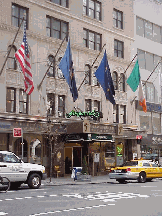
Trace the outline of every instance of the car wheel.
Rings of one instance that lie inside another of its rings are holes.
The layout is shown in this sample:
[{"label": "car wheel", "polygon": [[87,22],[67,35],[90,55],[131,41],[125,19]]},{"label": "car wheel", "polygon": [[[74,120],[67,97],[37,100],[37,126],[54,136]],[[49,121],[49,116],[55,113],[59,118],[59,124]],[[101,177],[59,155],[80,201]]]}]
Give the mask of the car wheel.
[{"label": "car wheel", "polygon": [[143,183],[147,182],[146,181],[146,174],[143,172],[142,171],[139,175],[138,182]]},{"label": "car wheel", "polygon": [[40,175],[35,173],[36,174],[31,174],[29,177],[28,182],[28,186],[33,189],[38,189],[40,187],[41,183],[41,179]]},{"label": "car wheel", "polygon": [[120,184],[125,183],[127,182],[123,179],[117,179],[117,180]]},{"label": "car wheel", "polygon": [[21,183],[19,182],[11,182],[11,183],[10,189],[14,189],[12,190],[17,189],[21,186]]}]

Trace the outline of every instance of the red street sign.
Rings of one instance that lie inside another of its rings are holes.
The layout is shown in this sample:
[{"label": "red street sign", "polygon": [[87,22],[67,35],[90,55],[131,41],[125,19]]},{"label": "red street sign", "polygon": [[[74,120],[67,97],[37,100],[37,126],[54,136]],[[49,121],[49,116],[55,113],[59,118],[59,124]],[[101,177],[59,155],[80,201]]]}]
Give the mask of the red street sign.
[{"label": "red street sign", "polygon": [[21,137],[22,135],[22,129],[20,128],[14,128],[13,131],[13,136],[16,137]]},{"label": "red street sign", "polygon": [[142,135],[136,135],[136,139],[142,139]]}]

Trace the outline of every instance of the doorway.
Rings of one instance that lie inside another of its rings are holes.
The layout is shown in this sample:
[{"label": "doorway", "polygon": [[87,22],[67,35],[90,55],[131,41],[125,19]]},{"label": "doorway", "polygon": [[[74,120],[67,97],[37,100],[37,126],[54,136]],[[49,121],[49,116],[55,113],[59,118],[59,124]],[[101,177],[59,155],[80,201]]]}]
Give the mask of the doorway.
[{"label": "doorway", "polygon": [[73,147],[73,167],[82,167],[82,162],[81,158],[82,152],[82,148],[80,147]]},{"label": "doorway", "polygon": [[[22,143],[21,145],[22,141],[22,138],[17,139],[14,143],[14,152],[18,157],[22,158]],[[26,162],[27,162],[27,142],[24,138],[23,140],[23,144],[24,142],[23,149],[23,161]]]}]

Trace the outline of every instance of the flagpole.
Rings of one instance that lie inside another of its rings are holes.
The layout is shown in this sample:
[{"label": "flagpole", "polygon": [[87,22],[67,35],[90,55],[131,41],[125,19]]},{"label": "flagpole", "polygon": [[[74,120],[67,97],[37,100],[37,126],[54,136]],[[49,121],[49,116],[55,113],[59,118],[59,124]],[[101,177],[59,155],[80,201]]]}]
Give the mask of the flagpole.
[{"label": "flagpole", "polygon": [[85,76],[82,82],[78,88],[78,92],[79,91],[85,80],[93,66],[101,53],[103,49],[106,44],[104,44],[96,58],[90,67],[90,68],[85,75]]},{"label": "flagpole", "polygon": [[0,73],[0,77],[2,73],[5,65],[10,54],[11,50],[13,47],[15,41],[20,29],[23,22],[24,20],[24,16],[22,20],[22,21],[18,29],[13,41],[11,45],[5,60],[2,67]]},{"label": "flagpole", "polygon": [[[145,86],[147,82],[156,69],[158,66],[162,61],[162,60],[158,62],[158,63],[150,74],[149,76],[143,85],[144,86]],[[133,100],[132,99],[131,103],[132,105],[137,96],[135,96]]]},{"label": "flagpole", "polygon": [[[37,87],[38,90],[40,90],[42,84],[49,70],[53,63],[51,61],[51,63],[48,68],[45,74],[44,75],[44,76],[41,81],[39,85]],[[68,31],[67,33],[60,45],[54,57],[54,62],[55,60],[55,59],[60,49],[61,49],[62,45],[67,37],[69,33]]]}]

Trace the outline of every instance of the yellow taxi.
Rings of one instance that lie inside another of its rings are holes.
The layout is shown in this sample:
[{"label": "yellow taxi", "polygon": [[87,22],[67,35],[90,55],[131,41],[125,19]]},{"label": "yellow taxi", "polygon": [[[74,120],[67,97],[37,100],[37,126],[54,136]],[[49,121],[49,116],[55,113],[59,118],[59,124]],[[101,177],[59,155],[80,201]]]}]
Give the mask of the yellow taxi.
[{"label": "yellow taxi", "polygon": [[154,178],[161,178],[162,176],[162,167],[158,166],[155,162],[152,162],[151,160],[137,159],[139,160],[135,160],[127,161],[120,166],[119,167],[111,168],[109,175],[109,178],[112,179],[116,179],[119,183],[123,183],[127,180],[136,180],[141,183],[143,183],[147,181],[151,181]]}]

